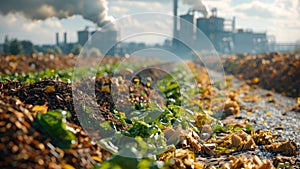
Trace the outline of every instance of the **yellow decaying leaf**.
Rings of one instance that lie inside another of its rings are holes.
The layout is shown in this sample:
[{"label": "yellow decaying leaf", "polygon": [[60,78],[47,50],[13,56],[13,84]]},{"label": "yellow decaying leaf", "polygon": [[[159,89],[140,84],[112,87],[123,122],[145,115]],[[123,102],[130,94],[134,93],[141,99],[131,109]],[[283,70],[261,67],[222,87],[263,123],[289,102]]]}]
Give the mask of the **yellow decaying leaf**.
[{"label": "yellow decaying leaf", "polygon": [[62,169],[75,169],[72,165],[68,164],[61,164]]},{"label": "yellow decaying leaf", "polygon": [[102,162],[102,159],[100,157],[96,156],[92,156],[92,159],[100,163]]},{"label": "yellow decaying leaf", "polygon": [[210,95],[210,92],[207,88],[204,92],[205,97],[206,96]]},{"label": "yellow decaying leaf", "polygon": [[260,79],[256,77],[252,79],[252,83],[256,84],[257,83],[261,80]]},{"label": "yellow decaying leaf", "polygon": [[51,93],[55,92],[55,87],[51,85],[52,86],[49,86],[45,87],[44,92],[47,93]]},{"label": "yellow decaying leaf", "polygon": [[297,100],[297,104],[300,105],[300,97],[298,97]]},{"label": "yellow decaying leaf", "polygon": [[110,91],[110,89],[108,85],[103,85],[101,88],[102,93],[103,92],[105,92],[109,93]]},{"label": "yellow decaying leaf", "polygon": [[271,97],[273,96],[269,97],[268,101],[274,103],[275,101],[273,97]]},{"label": "yellow decaying leaf", "polygon": [[271,112],[267,112],[266,115],[267,116],[271,116]]},{"label": "yellow decaying leaf", "polygon": [[194,169],[204,169],[204,164],[197,162],[198,163],[194,163]]},{"label": "yellow decaying leaf", "polygon": [[226,77],[226,82],[230,83],[231,82],[231,78],[230,77]]},{"label": "yellow decaying leaf", "polygon": [[36,105],[32,108],[33,109],[31,110],[36,112],[45,114],[47,112],[48,108],[47,104],[48,106],[48,102],[44,102],[46,103],[43,105]]}]

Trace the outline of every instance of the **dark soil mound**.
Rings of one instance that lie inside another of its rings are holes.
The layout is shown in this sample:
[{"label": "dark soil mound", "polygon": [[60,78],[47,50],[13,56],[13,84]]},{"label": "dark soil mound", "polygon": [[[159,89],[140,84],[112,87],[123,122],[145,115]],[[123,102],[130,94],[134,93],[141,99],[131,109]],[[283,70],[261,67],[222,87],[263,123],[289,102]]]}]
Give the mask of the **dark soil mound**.
[{"label": "dark soil mound", "polygon": [[67,165],[77,168],[92,168],[96,161],[100,162],[111,155],[106,151],[101,149],[99,145],[92,142],[91,138],[78,126],[74,124],[69,124],[75,131],[76,140],[72,145],[72,149],[64,150],[55,146],[52,142],[52,138],[38,126],[35,125],[36,118],[34,112],[30,111],[29,105],[25,105],[18,99],[7,96],[0,95],[0,127],[1,125],[0,133],[1,137],[0,148],[0,168],[61,168],[69,166]]}]

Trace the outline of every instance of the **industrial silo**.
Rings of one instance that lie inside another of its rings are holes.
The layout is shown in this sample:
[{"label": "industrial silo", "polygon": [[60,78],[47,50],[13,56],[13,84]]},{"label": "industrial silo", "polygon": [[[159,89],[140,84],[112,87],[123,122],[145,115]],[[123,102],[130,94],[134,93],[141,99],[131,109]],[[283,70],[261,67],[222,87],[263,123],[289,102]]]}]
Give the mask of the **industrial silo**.
[{"label": "industrial silo", "polygon": [[210,30],[213,32],[220,32],[224,31],[224,18],[217,17],[213,16],[211,16],[210,19]]},{"label": "industrial silo", "polygon": [[192,14],[187,14],[185,15],[181,15],[180,18],[180,24],[179,35],[179,39],[185,43],[187,43],[184,45],[191,46],[192,46],[195,38],[194,23],[194,15]]},{"label": "industrial silo", "polygon": [[80,31],[76,32],[78,33],[78,43],[83,46],[88,40],[90,36],[89,31],[87,30],[82,30],[84,31]]},{"label": "industrial silo", "polygon": [[197,21],[196,26],[197,24],[197,30],[198,28],[197,33],[197,40],[199,36],[200,38],[201,36],[201,32],[200,34],[199,30],[203,32],[206,36],[209,36],[210,29],[208,28],[210,28],[209,23],[209,19],[207,18],[198,18]]}]

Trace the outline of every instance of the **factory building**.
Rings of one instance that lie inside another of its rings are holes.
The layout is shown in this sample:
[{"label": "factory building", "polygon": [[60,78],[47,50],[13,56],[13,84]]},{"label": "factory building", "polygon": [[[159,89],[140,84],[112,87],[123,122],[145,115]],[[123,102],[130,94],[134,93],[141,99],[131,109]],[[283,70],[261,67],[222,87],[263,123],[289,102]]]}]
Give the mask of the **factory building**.
[{"label": "factory building", "polygon": [[[185,42],[187,46],[189,46],[196,50],[205,49],[203,42],[204,35],[210,40],[215,49],[219,52],[224,54],[233,53],[261,53],[268,52],[269,50],[268,38],[265,32],[261,33],[257,33],[252,31],[240,29],[236,30],[235,25],[235,18],[231,19],[225,19],[217,16],[217,9],[213,8],[211,11],[211,16],[207,17],[207,12],[203,10],[189,10],[187,14],[179,16],[180,20],[179,25],[177,25],[177,21],[178,20],[174,19],[174,33],[174,37],[173,44],[174,49],[179,50],[186,50],[187,47],[182,47],[186,45],[180,45],[176,44],[179,43]],[[178,1],[174,0],[174,15],[176,19],[177,13]],[[201,13],[204,17],[195,18],[195,12]]]},{"label": "factory building", "polygon": [[79,31],[77,32],[78,38],[78,43],[83,46],[85,45],[85,44],[88,40],[90,36],[90,32],[89,32],[87,27],[86,26],[85,30]]},{"label": "factory building", "polygon": [[107,28],[93,31],[89,31],[87,26],[85,29],[86,30],[79,31],[77,32],[78,38],[78,43],[83,46],[88,42],[89,44],[87,45],[91,48],[94,47],[99,49],[100,50],[102,54],[113,56],[116,55],[117,46],[119,37],[119,32],[116,30]]},{"label": "factory building", "polygon": [[[217,16],[217,11],[215,7],[213,10],[212,8],[212,14],[209,18],[201,17],[197,19],[196,28],[197,26],[196,41],[196,45],[199,45],[201,41],[203,38],[203,34],[211,41],[217,51],[224,53],[228,53],[232,52],[233,48],[233,37],[234,23],[233,25],[232,23],[226,24],[224,23],[228,23],[229,20],[224,20],[226,19]],[[235,19],[231,19],[233,23],[235,22]]]}]

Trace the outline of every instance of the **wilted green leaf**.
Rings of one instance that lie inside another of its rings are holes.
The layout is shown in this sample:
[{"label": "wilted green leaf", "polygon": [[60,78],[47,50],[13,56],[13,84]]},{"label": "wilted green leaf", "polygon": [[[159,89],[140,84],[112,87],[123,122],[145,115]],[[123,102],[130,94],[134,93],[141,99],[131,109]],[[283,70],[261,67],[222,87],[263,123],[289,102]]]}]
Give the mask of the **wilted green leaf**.
[{"label": "wilted green leaf", "polygon": [[220,125],[216,125],[212,126],[212,128],[215,133],[225,133],[229,130],[228,129]]},{"label": "wilted green leaf", "polygon": [[45,114],[37,113],[37,118],[34,123],[38,126],[37,127],[41,129],[44,133],[49,135],[54,145],[55,145],[63,149],[70,149],[71,147],[72,141],[76,140],[75,136],[71,131],[67,130],[66,124],[66,120],[65,119],[67,115],[64,111],[54,110],[56,111],[50,111]]},{"label": "wilted green leaf", "polygon": [[246,133],[251,134],[252,129],[253,131],[253,126],[251,125],[247,125],[244,130]]}]

